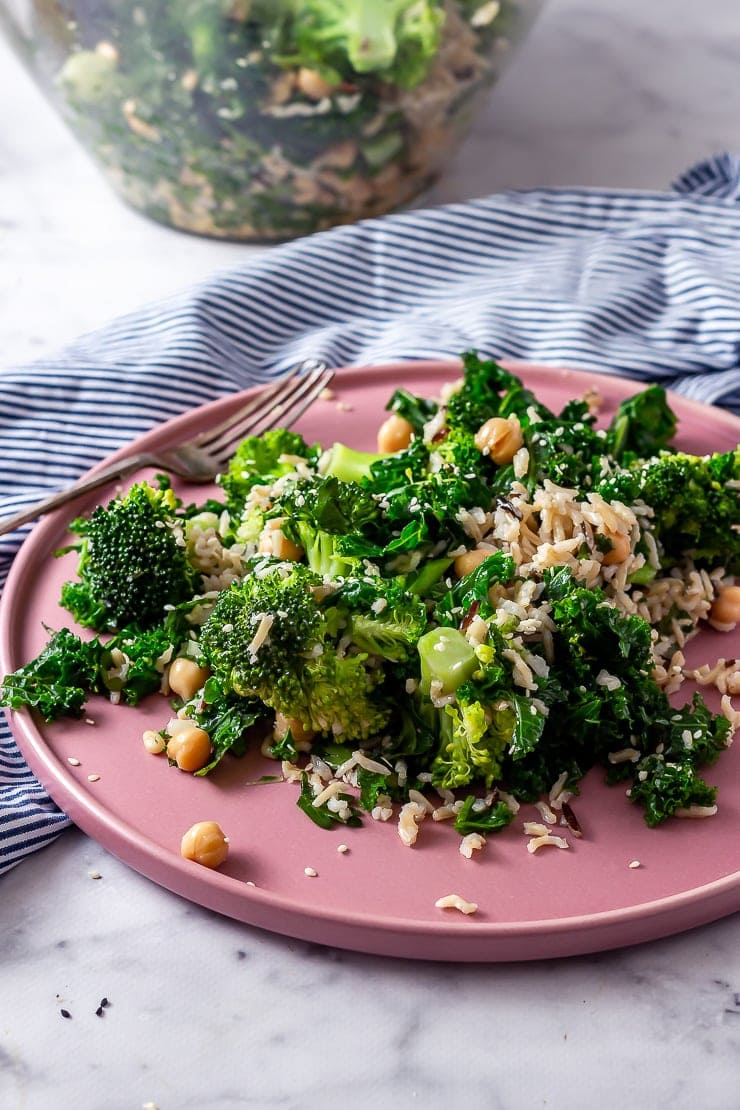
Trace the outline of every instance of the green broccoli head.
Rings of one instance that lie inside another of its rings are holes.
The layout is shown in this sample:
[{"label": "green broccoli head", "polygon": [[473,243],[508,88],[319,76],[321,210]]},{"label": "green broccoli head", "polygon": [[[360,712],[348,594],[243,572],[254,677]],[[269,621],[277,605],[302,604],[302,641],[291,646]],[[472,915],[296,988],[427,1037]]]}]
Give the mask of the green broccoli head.
[{"label": "green broccoli head", "polygon": [[352,578],[343,584],[334,596],[334,604],[347,612],[347,626],[346,633],[360,650],[392,662],[404,662],[416,657],[416,645],[427,626],[426,606],[421,598],[407,590],[402,582],[378,577]]},{"label": "green broccoli head", "polygon": [[369,667],[366,653],[339,655],[334,645],[326,645],[321,653],[304,661],[291,671],[284,670],[270,687],[262,691],[263,702],[288,718],[297,720],[308,730],[329,735],[347,742],[367,741],[383,732],[391,716],[391,706],[382,696],[379,689],[384,675],[379,668]]},{"label": "green broccoli head", "polygon": [[255,564],[251,573],[222,594],[201,632],[200,647],[224,689],[261,702],[312,731],[361,741],[377,734],[389,720],[390,710],[375,693],[383,678],[382,669],[369,664],[367,653],[339,654],[337,638],[342,632],[331,604],[324,611],[320,600],[323,580],[304,565],[263,560]]},{"label": "green broccoli head", "polygon": [[259,436],[249,436],[242,441],[230,461],[227,470],[219,476],[218,483],[224,491],[228,508],[233,515],[242,514],[250,491],[257,485],[269,486],[279,478],[296,470],[296,459],[306,460],[309,465],[314,465],[320,454],[318,446],[310,447],[299,433],[285,429],[272,429]]},{"label": "green broccoli head", "polygon": [[740,480],[740,448],[726,453],[701,457],[681,452],[665,453],[647,462],[637,472],[640,480],[639,497],[654,509],[652,527],[661,545],[667,563],[678,561],[688,551],[698,563],[724,566],[731,573],[740,573],[740,492],[735,484]]},{"label": "green broccoli head", "polygon": [[359,75],[374,74],[405,87],[412,87],[424,78],[439,46],[445,14],[441,0],[374,0],[373,4],[360,0],[310,0],[302,3],[292,0],[294,16],[291,32],[294,54],[289,60],[316,70],[332,83],[355,78]]},{"label": "green broccoli head", "polygon": [[274,507],[275,513],[285,518],[282,528],[287,537],[304,549],[306,562],[312,571],[323,577],[336,579],[363,572],[363,565],[360,556],[348,553],[348,538],[372,524],[379,516],[380,510],[372,495],[356,483],[343,481],[332,475],[292,483],[277,500]]},{"label": "green broccoli head", "polygon": [[441,709],[441,738],[440,747],[432,766],[433,783],[445,789],[454,789],[482,780],[488,787],[500,777],[501,765],[512,730],[491,728],[491,715],[479,701],[465,704],[448,705]]},{"label": "green broccoli head", "polygon": [[66,549],[79,551],[78,582],[64,584],[61,602],[83,626],[103,631],[134,624],[146,629],[164,619],[166,606],[174,606],[193,596],[200,584],[200,574],[188,563],[182,529],[183,519],[178,513],[181,503],[170,487],[168,479],[161,477],[158,489],[145,482],[135,483],[127,493],[113,499],[106,507],[97,507],[88,519],[80,518],[71,524],[71,530],[81,536],[81,542]]},{"label": "green broccoli head", "polygon": [[300,658],[321,642],[325,629],[325,622],[314,593],[321,580],[302,564],[263,559],[254,563],[250,573],[219,595],[215,608],[203,625],[200,642],[202,651],[214,672],[223,681],[225,690],[263,698],[284,674],[291,658]]}]

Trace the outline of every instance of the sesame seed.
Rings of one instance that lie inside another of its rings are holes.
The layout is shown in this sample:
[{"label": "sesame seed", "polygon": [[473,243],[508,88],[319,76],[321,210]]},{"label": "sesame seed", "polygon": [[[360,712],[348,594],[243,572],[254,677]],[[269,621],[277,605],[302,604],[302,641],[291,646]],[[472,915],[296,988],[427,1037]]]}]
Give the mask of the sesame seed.
[{"label": "sesame seed", "polygon": [[88,873],[90,878],[96,880],[103,878],[99,871],[93,870]]},{"label": "sesame seed", "polygon": [[346,854],[349,850],[348,845],[341,843],[337,848],[337,852],[341,854]]},{"label": "sesame seed", "polygon": [[95,720],[91,718],[84,718],[84,723],[88,725],[93,726],[96,724]]},{"label": "sesame seed", "polygon": [[251,880],[247,880],[245,884],[246,885],[252,887],[256,887],[256,886],[255,882]]},{"label": "sesame seed", "polygon": [[304,867],[304,874],[309,877],[318,877],[318,872],[314,868],[310,867]]},{"label": "sesame seed", "polygon": [[635,859],[630,861],[628,865],[630,869],[636,869],[642,866],[640,860]]},{"label": "sesame seed", "polygon": [[71,1019],[72,1015],[71,1014],[67,1009],[61,1007],[60,1012],[61,1016],[66,1019]]},{"label": "sesame seed", "polygon": [[100,777],[100,775],[95,773],[96,774],[91,774],[87,776],[88,781],[93,782],[99,781]]},{"label": "sesame seed", "polygon": [[76,767],[82,765],[79,759],[75,757],[69,756],[71,757],[67,757],[67,762],[72,766]]}]

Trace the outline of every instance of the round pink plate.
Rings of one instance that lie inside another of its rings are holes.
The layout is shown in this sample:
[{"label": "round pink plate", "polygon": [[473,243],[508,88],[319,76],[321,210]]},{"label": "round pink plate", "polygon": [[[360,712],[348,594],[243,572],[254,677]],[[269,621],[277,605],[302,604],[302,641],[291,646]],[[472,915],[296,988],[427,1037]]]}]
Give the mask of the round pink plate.
[{"label": "round pink plate", "polygon": [[[44,725],[28,713],[10,714],[13,731],[28,763],[59,806],[89,835],[143,875],[189,900],[253,926],[328,945],[398,957],[461,961],[522,960],[590,952],[657,938],[714,920],[740,909],[740,748],[729,749],[706,777],[719,785],[719,812],[713,819],[673,822],[651,831],[620,788],[608,788],[593,771],[573,804],[584,833],[568,850],[550,849],[528,854],[521,824],[539,817],[533,806],[523,806],[515,822],[469,861],[458,852],[459,837],[448,823],[424,821],[415,847],[402,845],[394,824],[364,820],[363,828],[320,830],[296,807],[297,785],[256,782],[264,775],[277,773],[279,766],[256,755],[224,761],[213,775],[200,779],[180,772],[142,748],[142,730],[162,727],[170,715],[168,701],[155,695],[139,708],[115,707],[100,697],[90,700],[87,720]],[[68,520],[111,496],[113,487],[49,516],[36,527],[16,559],[3,598],[0,632],[0,664],[5,674],[37,655],[46,641],[44,626],[70,625],[69,615],[56,604],[63,581],[74,577],[75,556],[52,557],[65,540]],[[373,449],[386,402],[397,385],[426,395],[457,375],[456,364],[427,362],[340,371],[332,399],[318,401],[297,427],[309,441],[342,441],[361,449]],[[604,417],[639,386],[616,378],[550,369],[516,368],[536,394],[555,409],[594,384],[605,398]],[[680,418],[679,445],[698,453],[735,447],[740,421],[729,414],[673,396],[672,403]],[[191,823],[207,819],[218,820],[230,838],[230,858],[219,872],[210,871],[179,857],[180,838]],[[217,401],[157,428],[123,452],[171,445],[220,420],[240,403],[241,395]],[[690,644],[690,663],[740,654],[739,635],[704,632]],[[478,904],[477,914],[435,909],[435,900],[452,892]],[[187,500],[202,499],[212,491],[179,486]]]}]

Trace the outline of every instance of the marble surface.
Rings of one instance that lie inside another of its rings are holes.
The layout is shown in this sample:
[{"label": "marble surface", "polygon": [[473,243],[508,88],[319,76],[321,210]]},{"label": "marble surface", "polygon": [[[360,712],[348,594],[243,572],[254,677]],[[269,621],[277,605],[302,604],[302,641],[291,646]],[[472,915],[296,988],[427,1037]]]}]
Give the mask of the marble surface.
[{"label": "marble surface", "polygon": [[[186,903],[131,871],[74,828],[0,880],[0,1105],[6,1110],[134,1110],[152,1103],[160,1110],[401,1106],[466,1107],[470,1110],[585,1110],[593,1105],[736,1108],[740,1043],[740,916],[673,938],[611,953],[551,962],[481,966],[409,963],[342,952],[261,933]],[[536,29],[486,106],[460,156],[427,201],[457,200],[503,188],[577,184],[664,187],[689,164],[714,152],[740,146],[740,96],[736,47],[740,21],[736,0],[697,5],[689,0],[549,1]],[[116,201],[4,46],[0,45],[0,365],[8,366],[54,349],[69,338],[249,255],[250,248],[189,238],[149,223]],[[111,1004],[95,1014],[104,996]]]}]

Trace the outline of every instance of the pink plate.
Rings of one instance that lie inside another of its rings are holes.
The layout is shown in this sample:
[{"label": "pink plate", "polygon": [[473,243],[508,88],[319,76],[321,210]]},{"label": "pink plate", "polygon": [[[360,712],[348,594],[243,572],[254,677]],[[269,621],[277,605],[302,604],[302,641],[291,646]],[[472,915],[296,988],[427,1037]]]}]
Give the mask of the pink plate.
[{"label": "pink plate", "polygon": [[[525,805],[514,823],[471,861],[459,855],[459,838],[448,823],[425,821],[415,848],[403,847],[394,824],[365,820],[363,828],[326,831],[314,826],[296,806],[297,786],[286,783],[253,784],[278,766],[257,756],[227,760],[206,780],[181,773],[145,751],[140,740],[144,728],[160,728],[170,716],[168,702],[154,695],[142,708],[115,707],[100,697],[89,702],[89,721],[44,725],[26,712],[11,715],[13,731],[31,768],[55,800],[85,832],[143,875],[194,902],[249,924],[323,944],[397,957],[462,961],[520,960],[592,952],[661,937],[714,920],[740,909],[740,749],[732,748],[706,776],[720,786],[718,816],[705,821],[677,821],[650,831],[621,788],[606,788],[598,772],[589,774],[575,805],[585,835],[567,850],[550,849],[528,854],[521,820],[538,818],[537,810]],[[3,599],[0,644],[2,673],[14,670],[39,652],[45,642],[44,624],[60,628],[70,617],[56,604],[62,582],[74,576],[74,556],[53,559],[52,553],[65,542],[67,521],[112,494],[112,488],[55,513],[37,526],[17,557]],[[361,449],[372,449],[388,395],[399,385],[426,395],[457,374],[453,363],[425,362],[339,372],[333,399],[318,402],[297,426],[309,441],[339,439]],[[531,388],[555,409],[593,384],[606,399],[605,416],[638,386],[615,378],[550,369],[516,368]],[[681,420],[679,445],[698,453],[736,446],[740,422],[729,414],[676,397],[671,400]],[[216,819],[230,837],[230,858],[217,873],[180,858],[180,839],[191,823]],[[234,395],[166,423],[124,451],[169,446],[222,419],[242,399]],[[690,645],[689,662],[740,655],[739,635],[704,632]],[[435,908],[435,900],[453,892],[479,904],[474,916]],[[210,491],[178,488],[191,501]]]}]

